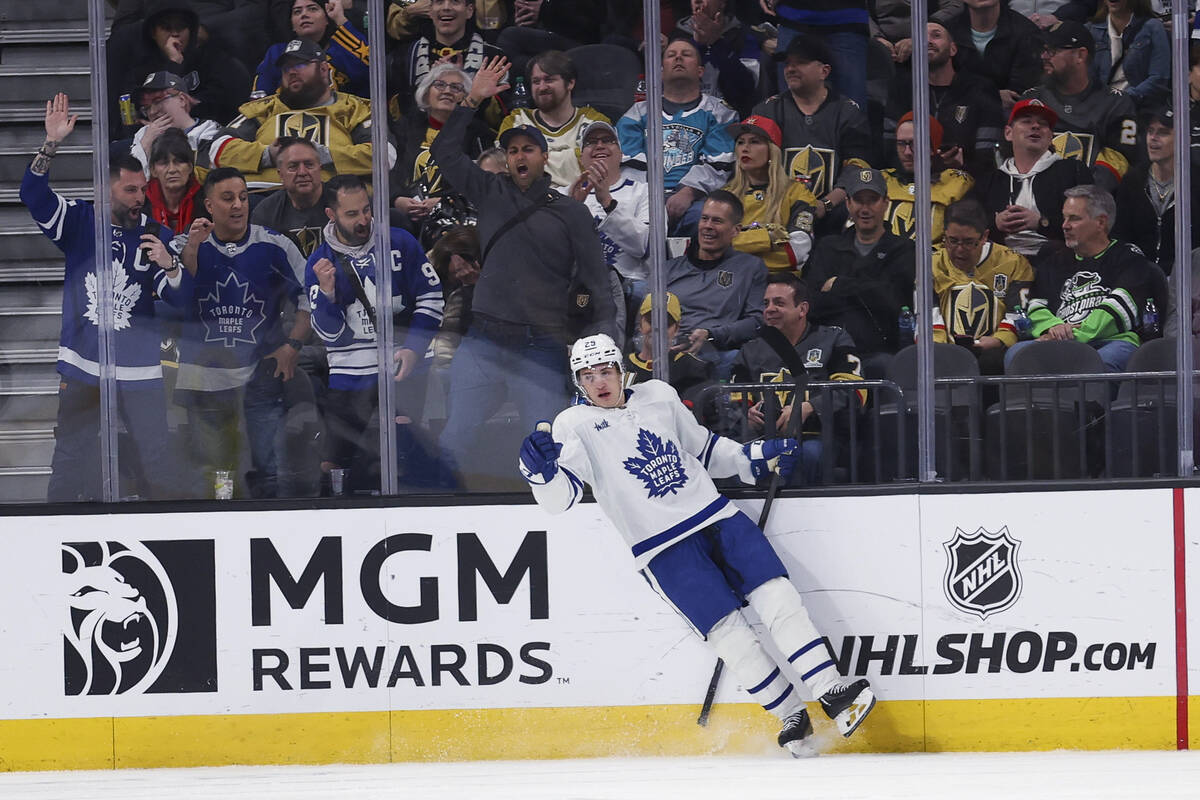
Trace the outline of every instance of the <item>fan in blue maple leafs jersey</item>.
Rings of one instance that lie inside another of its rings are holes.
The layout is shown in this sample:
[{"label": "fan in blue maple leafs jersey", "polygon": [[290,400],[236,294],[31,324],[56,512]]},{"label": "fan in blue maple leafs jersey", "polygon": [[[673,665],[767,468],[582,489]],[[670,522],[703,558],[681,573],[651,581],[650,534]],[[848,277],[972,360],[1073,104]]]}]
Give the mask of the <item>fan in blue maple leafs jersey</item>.
[{"label": "fan in blue maple leafs jersey", "polygon": [[[597,502],[630,548],[636,565],[651,586],[671,604],[710,645],[756,701],[783,722],[777,742],[797,756],[811,751],[812,726],[805,705],[782,667],[788,666],[812,693],[845,737],[854,732],[876,702],[866,680],[844,683],[822,637],[813,624],[781,561],[759,527],[717,490],[712,478],[734,476],[751,485],[774,470],[785,476],[795,467],[797,442],[792,439],[770,439],[741,444],[708,431],[698,423],[669,384],[654,379],[624,389],[621,352],[607,335],[599,334],[578,340],[571,349],[571,371],[584,402],[560,412],[551,426],[543,422],[522,444],[518,465],[540,507],[552,513],[564,512],[582,499],[584,484],[590,484]],[[740,609],[747,603],[759,614],[787,663],[777,663],[762,646]]]}]

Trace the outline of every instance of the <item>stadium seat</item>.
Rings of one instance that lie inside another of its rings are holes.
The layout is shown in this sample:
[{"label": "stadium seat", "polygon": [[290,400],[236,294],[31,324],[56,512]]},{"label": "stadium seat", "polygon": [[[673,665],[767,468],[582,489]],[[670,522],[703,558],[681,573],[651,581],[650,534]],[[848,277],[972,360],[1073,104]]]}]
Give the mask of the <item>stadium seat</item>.
[{"label": "stadium seat", "polygon": [[[1111,438],[1111,457],[1107,465],[1110,477],[1144,477],[1176,474],[1177,383],[1174,377],[1167,379],[1132,379],[1122,382],[1109,414],[1108,424]],[[1150,340],[1133,353],[1126,367],[1127,372],[1175,371],[1176,367],[1176,340],[1172,338]]]},{"label": "stadium seat", "polygon": [[1041,341],[1016,353],[1006,371],[1007,376],[1059,376],[1065,380],[1042,383],[1006,384],[1001,387],[1000,401],[987,408],[986,420],[988,473],[991,478],[1002,480],[1027,480],[1057,478],[1080,478],[1099,473],[1103,464],[1101,407],[1107,399],[1110,383],[1069,381],[1070,376],[1105,374],[1107,370],[1097,351],[1086,343],[1071,341]]},{"label": "stadium seat", "polygon": [[593,44],[574,48],[566,52],[575,66],[578,77],[572,96],[575,106],[591,106],[609,117],[614,124],[634,104],[634,91],[639,77],[644,71],[643,63],[632,51],[615,45]]}]

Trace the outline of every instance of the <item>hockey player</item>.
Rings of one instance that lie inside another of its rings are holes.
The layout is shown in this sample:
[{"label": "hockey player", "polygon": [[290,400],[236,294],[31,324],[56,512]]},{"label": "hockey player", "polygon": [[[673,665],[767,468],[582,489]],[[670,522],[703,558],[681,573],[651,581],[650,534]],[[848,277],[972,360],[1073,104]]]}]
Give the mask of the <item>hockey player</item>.
[{"label": "hockey player", "polygon": [[759,528],[716,489],[711,478],[736,476],[752,484],[773,469],[786,476],[795,465],[795,439],[760,440],[744,445],[715,435],[697,423],[670,386],[656,379],[623,389],[621,353],[610,338],[600,333],[574,342],[570,359],[574,383],[586,402],[559,413],[550,432],[544,422],[523,441],[518,465],[540,506],[552,513],[564,512],[581,499],[584,482],[591,485],[597,502],[629,546],[642,576],[677,610],[727,664],[753,698],[782,721],[777,743],[797,756],[807,753],[812,726],[806,709],[783,670],[764,649],[740,609],[746,601],[756,611],[791,666],[844,736],[852,735],[873,707],[876,699],[865,679],[844,683],[783,564]]},{"label": "hockey player", "polygon": [[[378,435],[366,433],[378,418],[377,318],[375,308],[377,274],[371,206],[365,183],[355,175],[335,176],[327,185],[329,224],[325,227],[323,244],[307,259],[305,285],[313,312],[313,329],[326,346],[329,363],[329,394],[325,405],[330,437],[329,467],[351,468],[349,489],[379,489]],[[415,443],[411,427],[418,422],[424,404],[429,345],[441,322],[444,303],[440,280],[415,239],[403,229],[390,228],[391,250],[385,262],[389,267],[395,315],[408,331],[396,352],[397,413],[410,421],[397,427],[397,453],[411,456]]]},{"label": "hockey player", "polygon": [[[58,351],[59,398],[48,500],[52,502],[101,501],[101,471],[98,442],[100,418],[100,364],[98,329],[101,322],[95,253],[94,204],[65,199],[51,189],[48,177],[50,162],[64,139],[73,131],[77,117],[70,113],[68,96],[59,92],[45,107],[45,140],[23,177],[19,196],[42,231],[65,255],[61,332]],[[139,493],[146,499],[164,499],[173,487],[166,447],[167,427],[160,356],[160,335],[154,312],[153,291],[169,274],[178,275],[180,266],[165,248],[171,232],[144,216],[146,179],[138,162],[127,153],[111,160],[109,181],[112,233],[111,286],[113,306],[112,334],[118,413],[128,432],[133,446],[121,449],[120,457],[131,456],[140,479]]]}]

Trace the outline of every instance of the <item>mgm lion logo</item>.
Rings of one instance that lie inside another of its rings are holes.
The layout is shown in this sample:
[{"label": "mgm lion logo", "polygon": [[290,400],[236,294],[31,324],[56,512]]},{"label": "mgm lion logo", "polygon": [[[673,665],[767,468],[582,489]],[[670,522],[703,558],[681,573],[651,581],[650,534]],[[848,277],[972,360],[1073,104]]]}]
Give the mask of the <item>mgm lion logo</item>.
[{"label": "mgm lion logo", "polygon": [[178,612],[175,593],[167,574],[158,559],[140,542],[129,546],[115,542],[63,543],[62,550],[65,591],[69,601],[64,627],[65,685],[67,695],[104,695],[144,692],[154,684],[172,655],[178,630]]}]

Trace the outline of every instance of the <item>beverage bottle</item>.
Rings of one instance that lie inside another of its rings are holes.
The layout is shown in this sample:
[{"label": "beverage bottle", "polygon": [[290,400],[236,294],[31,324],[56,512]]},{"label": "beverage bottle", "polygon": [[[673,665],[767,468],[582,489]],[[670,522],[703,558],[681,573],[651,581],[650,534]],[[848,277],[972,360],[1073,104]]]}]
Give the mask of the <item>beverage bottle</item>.
[{"label": "beverage bottle", "polygon": [[530,108],[529,96],[522,77],[516,77],[514,87],[511,94],[511,101],[510,105],[512,109],[525,108]]},{"label": "beverage bottle", "polygon": [[1031,331],[1032,323],[1027,314],[1026,309],[1022,306],[1017,306],[1014,311],[1015,318],[1013,323],[1018,335],[1018,340],[1027,340],[1031,338]]},{"label": "beverage bottle", "polygon": [[1142,317],[1142,324],[1141,328],[1142,338],[1146,339],[1159,337],[1161,334],[1161,330],[1158,311],[1155,302],[1152,297],[1146,301]]},{"label": "beverage bottle", "polygon": [[915,339],[915,316],[909,306],[903,306],[899,315],[898,330],[898,343],[901,348],[913,343]]},{"label": "beverage bottle", "polygon": [[504,19],[504,10],[500,0],[476,0],[476,21],[479,28],[486,31],[498,30],[502,26]]}]

